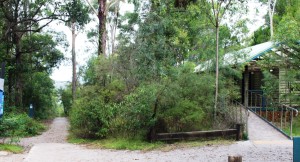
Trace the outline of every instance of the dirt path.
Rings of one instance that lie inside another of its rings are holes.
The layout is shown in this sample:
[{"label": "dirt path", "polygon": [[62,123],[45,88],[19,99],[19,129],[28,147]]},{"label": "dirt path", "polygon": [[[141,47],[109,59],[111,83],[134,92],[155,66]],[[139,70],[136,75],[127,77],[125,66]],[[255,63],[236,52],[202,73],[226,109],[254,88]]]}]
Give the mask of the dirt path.
[{"label": "dirt path", "polygon": [[[277,137],[271,140],[261,139],[256,133],[261,134],[264,128],[258,130],[256,124],[252,125],[249,130],[251,140],[241,142],[237,142],[231,145],[221,146],[209,146],[178,149],[166,152],[160,151],[151,151],[149,152],[133,151],[105,150],[101,149],[88,149],[83,146],[75,145],[66,143],[65,140],[67,133],[68,123],[65,118],[58,118],[53,121],[50,129],[40,136],[31,138],[23,139],[20,144],[28,147],[33,146],[27,154],[5,156],[5,158],[0,156],[0,162],[42,162],[109,162],[113,161],[122,162],[140,161],[153,162],[159,161],[166,162],[183,162],[203,162],[216,162],[214,161],[226,162],[229,155],[239,155],[243,156],[243,161],[256,162],[288,162],[292,161],[292,142],[283,138],[279,137],[279,143]],[[252,113],[249,118],[255,118]],[[252,121],[256,123],[260,121]],[[262,125],[262,122],[257,124]]]}]

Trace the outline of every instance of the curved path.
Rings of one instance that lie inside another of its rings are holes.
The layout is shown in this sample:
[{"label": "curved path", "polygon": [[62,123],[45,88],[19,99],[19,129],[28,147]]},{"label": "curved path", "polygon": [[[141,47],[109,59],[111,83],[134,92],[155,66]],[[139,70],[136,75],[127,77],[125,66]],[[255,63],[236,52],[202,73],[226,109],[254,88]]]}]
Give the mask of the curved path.
[{"label": "curved path", "polygon": [[[266,139],[260,138],[260,134],[267,129],[267,126],[263,127],[263,123],[253,124],[260,121],[256,121],[254,114],[250,114],[249,119],[250,125],[249,124],[250,141],[235,142],[234,144],[221,146],[209,146],[189,148],[180,148],[166,152],[157,150],[147,152],[137,151],[94,149],[88,149],[84,146],[76,145],[65,143],[65,139],[67,134],[68,123],[65,118],[58,118],[54,120],[49,130],[40,136],[31,138],[24,139],[20,142],[27,147],[33,146],[28,153],[22,154],[4,156],[0,156],[0,161],[11,162],[60,162],[109,162],[113,161],[122,162],[140,161],[153,162],[172,162],[186,162],[184,161],[191,162],[216,162],[214,161],[226,162],[229,155],[240,155],[243,157],[243,161],[272,162],[287,162],[292,161],[292,145],[290,145],[289,141],[277,135],[271,138]],[[286,141],[288,143],[274,142],[278,140]],[[272,137],[270,135],[263,137]],[[258,130],[258,124],[260,128]]]}]

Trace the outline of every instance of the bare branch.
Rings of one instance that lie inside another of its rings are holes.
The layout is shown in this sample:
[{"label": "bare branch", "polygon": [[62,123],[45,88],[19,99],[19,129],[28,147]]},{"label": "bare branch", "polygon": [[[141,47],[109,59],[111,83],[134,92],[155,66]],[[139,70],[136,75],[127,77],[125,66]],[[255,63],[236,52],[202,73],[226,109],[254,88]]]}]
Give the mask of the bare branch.
[{"label": "bare branch", "polygon": [[88,4],[96,16],[98,15],[97,11],[96,10],[91,4],[89,1],[90,0],[85,0]]}]

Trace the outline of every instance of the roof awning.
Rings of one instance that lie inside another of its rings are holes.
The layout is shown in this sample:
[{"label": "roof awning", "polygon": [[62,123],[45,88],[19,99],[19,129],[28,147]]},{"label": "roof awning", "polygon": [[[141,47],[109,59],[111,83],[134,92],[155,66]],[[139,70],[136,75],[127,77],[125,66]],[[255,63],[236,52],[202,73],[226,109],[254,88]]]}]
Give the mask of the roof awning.
[{"label": "roof awning", "polygon": [[[223,58],[223,60],[224,60],[222,65],[224,66],[237,64],[241,64],[247,62],[249,62],[258,58],[261,56],[277,47],[279,45],[272,42],[267,42],[260,44],[242,49],[238,51],[234,52],[226,53]],[[212,66],[212,60],[209,60],[202,63],[195,67],[195,72],[199,72],[207,70],[208,68]]]}]

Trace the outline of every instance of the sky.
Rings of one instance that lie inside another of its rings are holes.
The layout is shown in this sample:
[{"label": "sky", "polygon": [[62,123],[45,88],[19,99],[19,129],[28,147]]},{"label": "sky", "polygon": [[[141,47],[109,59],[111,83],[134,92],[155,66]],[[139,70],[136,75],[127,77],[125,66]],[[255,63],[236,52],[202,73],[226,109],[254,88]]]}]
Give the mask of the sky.
[{"label": "sky", "polygon": [[[62,82],[71,81],[72,77],[71,51],[71,40],[72,36],[71,34],[71,30],[63,24],[55,22],[50,25],[49,29],[64,33],[67,37],[70,46],[67,51],[61,50],[68,59],[61,64],[58,68],[54,68],[51,77],[54,81],[58,82]],[[257,3],[257,0],[251,0],[249,3],[249,12],[246,18],[249,18],[250,22],[248,26],[250,30],[249,33],[252,33],[261,26],[266,22],[263,20],[263,16],[267,13],[267,9],[265,6],[261,6],[261,4]],[[92,49],[90,48],[95,48],[88,40],[84,31],[80,32],[76,38],[76,47],[77,67],[86,65],[86,62],[91,58],[93,54],[87,51]],[[125,3],[121,3],[120,8],[121,15],[129,11],[133,11],[133,6]],[[96,22],[92,22],[85,27],[85,31],[92,28],[98,28]],[[97,21],[97,18],[94,14],[93,18]]]},{"label": "sky", "polygon": [[[72,73],[71,52],[71,45],[72,37],[71,30],[63,24],[59,24],[57,22],[50,24],[50,25],[49,29],[54,30],[59,32],[63,32],[66,36],[70,46],[67,51],[64,52],[64,56],[69,59],[61,64],[58,68],[54,68],[51,77],[54,81],[61,82],[71,81],[72,79]],[[90,52],[86,52],[93,49],[90,48],[95,48],[92,43],[88,42],[88,39],[84,31],[79,33],[78,34],[76,38],[76,51],[77,67],[86,65],[87,61],[94,55]],[[133,5],[128,4],[121,2],[120,7],[120,14],[123,14],[129,11],[133,11]],[[90,17],[95,19],[96,20],[90,23],[85,27],[85,31],[87,31],[92,28],[97,29],[98,27],[96,22],[97,20],[98,22],[97,17],[94,15]],[[64,51],[61,47],[61,51],[63,52]]]}]

